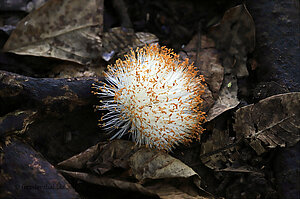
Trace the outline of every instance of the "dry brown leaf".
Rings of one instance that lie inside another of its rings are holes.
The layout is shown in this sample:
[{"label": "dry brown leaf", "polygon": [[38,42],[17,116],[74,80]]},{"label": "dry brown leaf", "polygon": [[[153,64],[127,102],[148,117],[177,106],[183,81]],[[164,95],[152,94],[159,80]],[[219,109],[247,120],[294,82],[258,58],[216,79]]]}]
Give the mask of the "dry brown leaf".
[{"label": "dry brown leaf", "polygon": [[47,2],[41,7],[39,9],[35,10],[19,22],[17,26],[4,46],[4,51],[12,52],[17,54],[49,57],[76,62],[82,64],[86,64],[99,57],[101,48],[101,43],[100,34],[102,33],[103,19],[103,0],[52,0]]},{"label": "dry brown leaf", "polygon": [[148,189],[153,191],[154,192],[162,199],[205,199],[214,198],[208,194],[202,194],[205,196],[199,195],[199,194],[196,189],[191,188],[189,187],[189,183],[183,182],[179,182],[181,183],[180,186],[172,185],[169,183],[163,182],[159,182],[161,183],[157,183],[153,186],[149,186],[147,187]]},{"label": "dry brown leaf", "polygon": [[171,156],[164,152],[156,151],[144,148],[142,148],[132,155],[129,161],[130,163],[130,167],[136,179],[143,181],[147,179],[153,179],[174,178],[187,178],[192,176],[197,175],[192,169],[179,160]]},{"label": "dry brown leaf", "polygon": [[135,49],[137,47],[142,47],[147,44],[153,44],[158,42],[158,38],[153,34],[144,32],[140,32],[134,33],[134,30],[129,28],[125,29],[121,27],[114,27],[116,28],[112,28],[109,32],[105,32],[102,39],[103,47],[101,53],[102,58],[106,61],[109,61],[114,58],[119,57],[124,54],[128,52],[131,48]]},{"label": "dry brown leaf", "polygon": [[[172,157],[164,152],[135,146],[133,142],[122,140],[115,140],[105,144],[101,142],[82,153],[60,163],[59,166],[64,168],[79,169],[88,168],[94,172],[100,174],[100,176],[93,175],[93,174],[64,171],[62,172],[71,176],[91,183],[128,190],[138,191],[144,194],[156,194],[162,198],[168,198],[172,195],[178,195],[185,196],[185,198],[201,198],[199,195],[206,192],[200,187],[200,177],[189,167],[177,159]],[[114,176],[114,172],[113,168],[121,168],[125,171],[121,176],[118,171]],[[128,182],[128,179],[134,177],[141,182],[139,183]],[[171,189],[163,189],[157,190],[157,186],[161,187],[162,180],[164,186]],[[110,178],[105,177],[106,171],[109,171]]]},{"label": "dry brown leaf", "polygon": [[189,62],[194,64],[198,69],[205,79],[206,85],[204,94],[201,96],[204,101],[203,106],[203,111],[208,112],[215,102],[214,98],[217,98],[219,90],[223,81],[224,71],[223,67],[220,62],[219,58],[219,54],[215,48],[215,45],[213,40],[209,38],[205,35],[201,35],[201,40],[199,34],[196,34],[184,49],[184,53],[183,51],[179,53],[182,59],[189,58]]},{"label": "dry brown leaf", "polygon": [[59,167],[68,168],[77,169],[81,169],[85,168],[86,163],[95,155],[97,155],[99,151],[100,143],[89,148],[85,151],[66,160],[59,163],[58,164]]},{"label": "dry brown leaf", "polygon": [[155,192],[150,191],[142,186],[141,184],[124,181],[106,177],[101,177],[94,175],[86,173],[80,172],[74,172],[63,170],[59,171],[64,174],[66,174],[74,178],[79,179],[85,181],[89,183],[95,184],[103,186],[118,188],[123,190],[132,191],[137,191],[146,195],[149,195],[156,196]]},{"label": "dry brown leaf", "polygon": [[238,89],[237,81],[234,75],[225,75],[222,86],[220,90],[218,98],[216,99],[215,103],[209,111],[207,115],[207,121],[211,121],[212,120],[224,112],[231,109],[235,107],[239,104],[239,101],[237,97]]},{"label": "dry brown leaf", "polygon": [[257,175],[264,175],[261,171],[257,171],[259,170],[255,168],[250,166],[240,166],[242,167],[234,168],[230,167],[223,169],[218,170],[218,171],[223,172],[227,172],[242,173],[251,173]]},{"label": "dry brown leaf", "polygon": [[237,137],[246,139],[250,145],[259,155],[265,152],[269,148],[292,146],[298,142],[300,138],[300,92],[291,93],[281,94],[269,97],[258,102],[258,103],[243,107],[237,110],[235,117],[235,121],[234,128],[237,134]]},{"label": "dry brown leaf", "polygon": [[[246,68],[247,54],[253,51],[255,46],[255,26],[254,22],[245,5],[239,5],[226,11],[220,23],[214,26],[210,29],[209,34],[211,36],[215,39],[217,48],[223,50],[228,54],[227,56],[233,59],[236,65],[234,65],[237,77],[243,77],[248,76],[247,66]],[[223,64],[224,68],[226,66]]]},{"label": "dry brown leaf", "polygon": [[179,53],[184,57],[182,58],[188,57],[190,62],[193,62],[205,79],[206,84],[207,83],[209,88],[212,92],[214,97],[216,97],[219,91],[222,84],[224,73],[224,69],[221,64],[220,57],[220,53],[216,50],[215,46],[214,41],[205,35],[201,35],[201,42],[197,33],[184,49],[186,56],[183,52]]},{"label": "dry brown leaf", "polygon": [[[206,36],[201,36],[201,41],[199,35],[195,35],[194,37],[186,47],[185,50],[187,52],[185,56],[190,58],[190,60],[194,62],[204,76],[207,84],[210,91],[203,98],[206,103],[204,108],[207,113],[207,121],[211,121],[222,113],[235,107],[240,103],[237,97],[238,89],[237,78],[244,77],[248,75],[246,64],[248,53],[254,51],[255,41],[255,29],[253,20],[251,16],[244,5],[240,5],[226,11],[223,18],[220,23],[212,27],[209,32],[210,37],[214,38],[216,45]],[[221,57],[223,60],[222,65],[220,59]],[[215,50],[216,47],[220,51]],[[185,55],[182,52],[181,55]]]},{"label": "dry brown leaf", "polygon": [[248,76],[247,66],[246,68],[247,54],[253,51],[255,46],[255,28],[253,20],[251,16],[244,5],[240,5],[226,11],[220,23],[214,26],[210,29],[209,34],[215,40],[217,49],[223,51],[223,60],[222,64],[224,68],[224,73],[225,75],[217,98],[213,107],[208,111],[207,121],[211,121],[222,113],[235,107],[240,103],[237,97],[238,87],[237,82],[237,78]]}]

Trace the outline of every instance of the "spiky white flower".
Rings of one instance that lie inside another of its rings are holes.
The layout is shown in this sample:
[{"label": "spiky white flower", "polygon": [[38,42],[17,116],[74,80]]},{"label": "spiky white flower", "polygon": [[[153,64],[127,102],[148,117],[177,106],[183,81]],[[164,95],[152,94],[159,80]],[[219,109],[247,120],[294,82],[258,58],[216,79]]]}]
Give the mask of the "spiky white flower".
[{"label": "spiky white flower", "polygon": [[156,45],[152,45],[133,51],[122,60],[117,60],[114,66],[109,66],[108,70],[105,74],[108,84],[103,82],[98,85],[94,84],[95,92],[101,99],[101,104],[96,108],[100,110],[107,110],[107,113],[101,117],[100,124],[106,131],[116,133],[112,138],[119,138],[128,132],[131,133],[132,139],[138,144],[144,144],[148,146],[168,151],[175,147],[178,143],[186,143],[190,142],[192,138],[199,137],[199,133],[203,130],[200,125],[205,118],[200,108],[202,102],[201,95],[204,89],[202,76],[198,76],[194,66],[188,64],[188,60],[181,62],[178,55],[164,47],[161,48]]}]

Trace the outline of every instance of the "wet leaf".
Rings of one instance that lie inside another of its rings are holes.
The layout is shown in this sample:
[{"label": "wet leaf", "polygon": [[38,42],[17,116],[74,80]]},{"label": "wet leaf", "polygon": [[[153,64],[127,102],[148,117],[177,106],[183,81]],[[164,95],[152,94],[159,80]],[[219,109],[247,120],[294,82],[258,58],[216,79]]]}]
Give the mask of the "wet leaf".
[{"label": "wet leaf", "polygon": [[69,168],[76,169],[81,169],[85,168],[85,166],[89,159],[91,159],[93,156],[98,154],[100,145],[98,144],[89,148],[83,152],[68,159],[59,163],[58,164],[59,167]]},{"label": "wet leaf", "polygon": [[23,55],[29,55],[49,57],[76,62],[82,64],[86,64],[99,57],[101,46],[100,34],[102,33],[103,17],[103,0],[52,0],[47,2],[40,8],[32,12],[18,23],[17,27],[12,33],[5,45],[3,50]]},{"label": "wet leaf", "polygon": [[158,42],[158,38],[153,34],[144,32],[140,32],[134,33],[134,30],[129,28],[126,29],[121,27],[114,27],[116,28],[112,28],[109,32],[105,32],[103,35],[103,39],[102,40],[103,46],[101,55],[102,57],[105,61],[109,61],[114,58],[120,57],[127,52],[132,48],[134,49],[137,47],[142,47],[147,44],[153,44]]},{"label": "wet leaf", "polygon": [[281,94],[269,97],[258,102],[258,103],[243,107],[237,110],[235,117],[235,122],[234,127],[238,138],[242,138],[248,141],[250,146],[257,152],[258,156],[271,148],[280,147],[293,146],[299,141],[300,137],[299,131],[300,127],[300,92],[291,93]]}]

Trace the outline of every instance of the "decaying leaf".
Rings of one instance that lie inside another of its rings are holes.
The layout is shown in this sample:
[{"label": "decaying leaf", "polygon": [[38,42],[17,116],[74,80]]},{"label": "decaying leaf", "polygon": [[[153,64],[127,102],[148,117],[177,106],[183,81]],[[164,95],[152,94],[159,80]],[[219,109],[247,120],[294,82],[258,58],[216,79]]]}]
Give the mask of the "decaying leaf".
[{"label": "decaying leaf", "polygon": [[143,187],[141,184],[137,183],[128,182],[111,178],[105,177],[101,177],[91,174],[80,172],[74,172],[63,170],[61,170],[62,173],[72,177],[78,179],[85,181],[89,183],[95,184],[103,186],[107,186],[117,188],[124,190],[131,191],[137,191],[146,195],[155,196],[156,196],[155,192],[153,192]]},{"label": "decaying leaf", "polygon": [[155,151],[148,149],[142,148],[139,150],[130,157],[130,167],[136,179],[143,181],[147,179],[152,179],[175,178],[185,178],[197,175],[192,169],[183,163],[179,160],[172,157],[166,153],[162,152]]},{"label": "decaying leaf", "polygon": [[[212,120],[224,112],[237,106],[239,103],[237,96],[238,89],[237,78],[244,77],[248,75],[246,64],[248,53],[254,50],[255,40],[255,29],[253,20],[251,16],[244,5],[240,5],[228,10],[220,23],[214,26],[209,30],[208,38],[206,35],[199,37],[199,33],[195,35],[185,49],[186,55],[199,68],[200,72],[204,75],[208,88],[211,92],[207,92],[203,98],[206,103],[204,108],[207,112],[207,122]],[[215,44],[209,37],[210,37],[214,38]],[[221,59],[223,60],[221,64]]]},{"label": "decaying leaf", "polygon": [[[164,152],[135,146],[133,142],[122,140],[115,140],[105,144],[101,142],[82,153],[60,163],[59,166],[63,168],[74,169],[80,169],[89,168],[93,173],[97,173],[101,175],[96,175],[89,173],[72,172],[65,170],[62,172],[75,178],[83,180],[90,183],[127,190],[134,190],[149,195],[156,195],[162,198],[168,198],[172,195],[180,195],[187,196],[184,198],[201,198],[200,193],[206,193],[200,186],[200,177],[189,167],[177,159],[172,157]],[[124,171],[121,176],[119,172],[117,172],[113,175],[115,168],[122,168]],[[139,181],[139,184],[128,179],[134,178]],[[165,185],[166,189],[158,189],[158,187],[164,187]],[[109,171],[109,177],[106,176],[107,171]],[[192,195],[196,193],[198,195]]]},{"label": "decaying leaf", "polygon": [[91,147],[85,151],[66,160],[59,163],[58,164],[59,167],[69,168],[78,169],[83,169],[88,161],[90,159],[95,155],[99,153],[99,147],[102,146],[98,144]]},{"label": "decaying leaf", "polygon": [[229,167],[232,162],[234,162],[238,155],[237,151],[239,147],[229,136],[229,135],[228,131],[218,130],[220,129],[214,128],[212,134],[207,141],[203,142],[201,145],[201,152],[200,156],[202,163],[206,165],[208,167],[215,170],[220,170]]},{"label": "decaying leaf", "polygon": [[[235,64],[234,65],[237,77],[243,77],[248,76],[247,66],[246,68],[247,54],[253,51],[255,46],[255,26],[254,22],[245,5],[239,5],[226,11],[220,23],[212,27],[209,32],[209,35],[213,37],[215,40],[217,48],[222,50],[226,52],[227,56],[234,60]],[[224,68],[226,66],[223,64]]]},{"label": "decaying leaf", "polygon": [[226,11],[220,23],[214,26],[210,29],[209,34],[215,40],[217,49],[222,51],[222,58],[223,60],[222,65],[224,68],[224,76],[221,88],[220,88],[218,96],[213,107],[208,111],[207,121],[210,121],[215,118],[219,115],[226,111],[235,107],[240,103],[237,97],[238,87],[237,82],[237,78],[248,76],[248,73],[246,65],[247,57],[247,53],[254,51],[255,41],[255,28],[253,20],[251,16],[244,5],[240,5]]},{"label": "decaying leaf", "polygon": [[184,53],[183,51],[179,53],[183,59],[189,58],[189,62],[194,64],[198,69],[205,79],[206,84],[204,94],[201,96],[204,101],[203,106],[203,111],[208,112],[213,105],[218,94],[223,79],[224,71],[219,59],[219,54],[215,48],[215,44],[213,40],[209,38],[205,35],[200,35],[198,32],[192,39],[184,49]]},{"label": "decaying leaf", "polygon": [[269,97],[260,101],[256,104],[249,105],[241,108],[236,111],[234,128],[238,138],[243,138],[250,142],[249,144],[259,155],[265,152],[269,148],[292,146],[298,142],[300,138],[300,92],[291,93],[281,94]]},{"label": "decaying leaf", "polygon": [[147,44],[153,44],[158,42],[158,38],[153,34],[149,33],[141,32],[134,33],[134,30],[129,28],[125,29],[121,27],[115,27],[117,28],[112,28],[109,32],[105,32],[102,39],[103,47],[101,53],[102,58],[106,61],[107,61],[111,60],[114,56],[114,58],[119,57],[127,52],[132,48],[134,49],[137,47],[142,47]]},{"label": "decaying leaf", "polygon": [[216,50],[214,41],[205,35],[201,35],[201,39],[199,38],[199,34],[196,34],[184,49],[186,56],[183,52],[179,53],[184,57],[182,58],[188,57],[190,62],[193,62],[200,72],[204,77],[207,84],[210,90],[212,91],[214,98],[216,98],[221,87],[224,75],[224,69],[221,63],[220,57],[220,53]]},{"label": "decaying leaf", "polygon": [[65,62],[61,64],[59,64],[53,67],[49,73],[49,77],[54,78],[71,78],[84,77],[99,76],[97,77],[103,76],[104,69],[106,68],[106,64],[105,64],[99,60],[96,65],[87,65],[83,66],[79,64],[71,62]]},{"label": "decaying leaf", "polygon": [[100,34],[102,33],[103,17],[103,0],[52,0],[47,2],[41,7],[39,9],[35,10],[19,22],[17,26],[4,46],[4,51],[12,52],[17,54],[49,57],[76,62],[82,64],[86,64],[99,57],[101,48],[101,43]]},{"label": "decaying leaf", "polygon": [[215,103],[209,111],[207,117],[207,121],[210,121],[218,116],[224,112],[231,109],[235,107],[239,104],[239,101],[237,97],[238,89],[237,80],[234,75],[225,75],[224,78],[222,86],[220,90],[219,95],[215,102]]}]

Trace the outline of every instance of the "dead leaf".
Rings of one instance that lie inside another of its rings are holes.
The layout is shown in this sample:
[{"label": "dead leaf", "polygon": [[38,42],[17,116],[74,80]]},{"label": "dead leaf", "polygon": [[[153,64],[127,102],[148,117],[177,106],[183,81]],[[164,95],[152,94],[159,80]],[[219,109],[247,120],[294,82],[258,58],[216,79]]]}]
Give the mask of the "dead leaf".
[{"label": "dead leaf", "polygon": [[201,149],[200,158],[203,164],[204,164],[209,168],[213,169],[214,170],[218,170],[223,169],[229,166],[233,162],[237,159],[238,154],[237,151],[239,147],[236,142],[233,141],[229,136],[229,132],[225,130],[220,130],[216,128],[214,128],[211,136],[206,141],[201,144]]},{"label": "dead leaf", "polygon": [[219,90],[223,81],[224,71],[223,67],[220,62],[219,58],[219,54],[215,48],[214,41],[205,35],[201,35],[201,39],[199,34],[196,34],[184,49],[185,50],[179,53],[182,59],[189,58],[189,62],[194,64],[200,72],[204,77],[206,83],[205,90],[204,94],[201,96],[204,101],[203,106],[203,111],[208,112],[215,102],[214,98],[217,98]]},{"label": "dead leaf", "polygon": [[[64,170],[62,172],[75,178],[83,180],[87,182],[105,186],[120,188],[126,190],[131,190],[140,192],[144,194],[155,194],[162,198],[169,198],[172,194],[173,196],[178,195],[188,198],[201,198],[200,193],[207,195],[207,193],[200,187],[200,177],[189,167],[177,159],[172,157],[164,152],[135,146],[133,142],[122,140],[115,140],[108,143],[100,143],[94,146],[82,153],[60,163],[59,166],[63,168],[76,169],[82,169],[87,168],[101,175],[97,176],[89,173],[72,172]],[[114,172],[114,168],[121,168],[125,171],[120,175],[120,172]],[[129,181],[127,180],[133,177],[141,182],[137,183]],[[166,187],[166,189],[157,189],[157,187]],[[109,170],[109,179],[106,175]],[[86,160],[90,157],[89,161]]]},{"label": "dead leaf", "polygon": [[101,54],[102,58],[106,61],[110,61],[111,59],[119,57],[124,54],[126,53],[132,48],[134,49],[138,47],[142,47],[147,44],[153,44],[158,42],[158,38],[153,34],[144,32],[140,32],[134,33],[134,30],[129,28],[125,29],[121,27],[115,27],[110,30],[110,31],[103,34],[103,38],[102,40],[103,46]]},{"label": "dead leaf", "polygon": [[124,190],[131,191],[137,191],[146,195],[155,196],[157,195],[154,192],[150,191],[142,186],[141,184],[129,182],[124,181],[106,177],[101,177],[94,175],[86,173],[80,172],[74,172],[63,170],[60,171],[60,172],[69,176],[73,177],[73,178],[82,180],[87,182],[90,183],[99,185],[104,186],[112,187]]},{"label": "dead leaf", "polygon": [[192,169],[179,160],[168,155],[167,153],[143,148],[142,148],[132,155],[129,161],[130,167],[136,179],[143,181],[147,179],[153,179],[174,178],[187,178],[192,176],[197,175]]},{"label": "dead leaf", "polygon": [[239,101],[237,97],[238,89],[237,81],[234,75],[225,75],[221,89],[218,97],[215,103],[209,111],[207,115],[207,121],[211,121],[212,120],[224,112],[231,109],[235,107],[239,104]]},{"label": "dead leaf", "polygon": [[172,185],[172,183],[163,181],[158,183],[157,183],[153,186],[148,186],[147,188],[152,191],[156,193],[161,199],[204,199],[215,198],[208,194],[199,195],[199,194],[196,189],[191,188],[189,184],[190,183],[184,182],[186,181],[181,181],[179,186],[175,184]]},{"label": "dead leaf", "polygon": [[19,22],[16,28],[12,33],[4,47],[4,51],[16,53],[17,54],[49,57],[76,62],[80,64],[86,64],[99,57],[101,48],[101,43],[100,34],[102,33],[103,17],[103,0],[52,0],[47,2],[40,8],[32,12]]},{"label": "dead leaf", "polygon": [[93,76],[93,77],[97,76],[99,77],[103,76],[104,69],[106,68],[106,64],[102,63],[102,65],[100,61],[96,63],[98,64],[96,65],[88,65],[82,66],[82,65],[71,62],[64,62],[53,67],[49,73],[49,77],[54,78],[66,78],[85,77],[89,77]]},{"label": "dead leaf", "polygon": [[247,54],[253,51],[255,46],[255,26],[254,22],[245,5],[239,5],[226,11],[220,23],[212,27],[209,32],[210,36],[215,39],[217,48],[226,52],[227,56],[235,60],[235,69],[237,78],[248,76],[248,71],[246,65],[247,58]]},{"label": "dead leaf", "polygon": [[226,11],[220,23],[214,26],[210,29],[209,34],[215,40],[217,49],[223,52],[222,60],[223,59],[222,65],[224,68],[224,76],[222,84],[218,96],[214,105],[209,111],[207,115],[207,121],[211,121],[222,113],[235,107],[240,103],[237,97],[238,87],[237,82],[237,78],[248,76],[247,66],[246,68],[247,54],[253,51],[255,46],[255,28],[253,20],[251,16],[244,5],[240,5]]},{"label": "dead leaf", "polygon": [[58,164],[59,167],[67,168],[78,169],[83,169],[90,158],[91,159],[94,155],[98,154],[100,145],[100,143],[89,148],[85,151],[66,160],[59,163]]},{"label": "dead leaf", "polygon": [[260,101],[256,104],[249,105],[241,108],[236,111],[234,128],[238,138],[242,138],[248,141],[250,146],[256,151],[259,156],[270,148],[292,146],[298,142],[300,138],[300,110],[300,92],[296,92],[292,93],[281,94],[269,97]]},{"label": "dead leaf", "polygon": [[[200,35],[196,34],[184,49],[187,55],[181,54],[184,58],[187,56],[190,62],[193,62],[205,79],[205,81],[208,85],[209,88],[212,92],[214,97],[217,97],[219,91],[222,84],[224,73],[224,69],[222,65],[221,66],[220,56],[219,52],[216,50],[215,45],[212,39],[211,39],[205,35],[201,35],[201,41],[198,41]],[[201,46],[197,46],[201,43]]]},{"label": "dead leaf", "polygon": [[242,173],[249,173],[257,175],[259,175],[263,176],[264,175],[261,171],[257,171],[259,170],[255,168],[247,165],[248,166],[243,166],[236,168],[229,167],[227,168],[218,170],[218,172],[227,172]]}]

